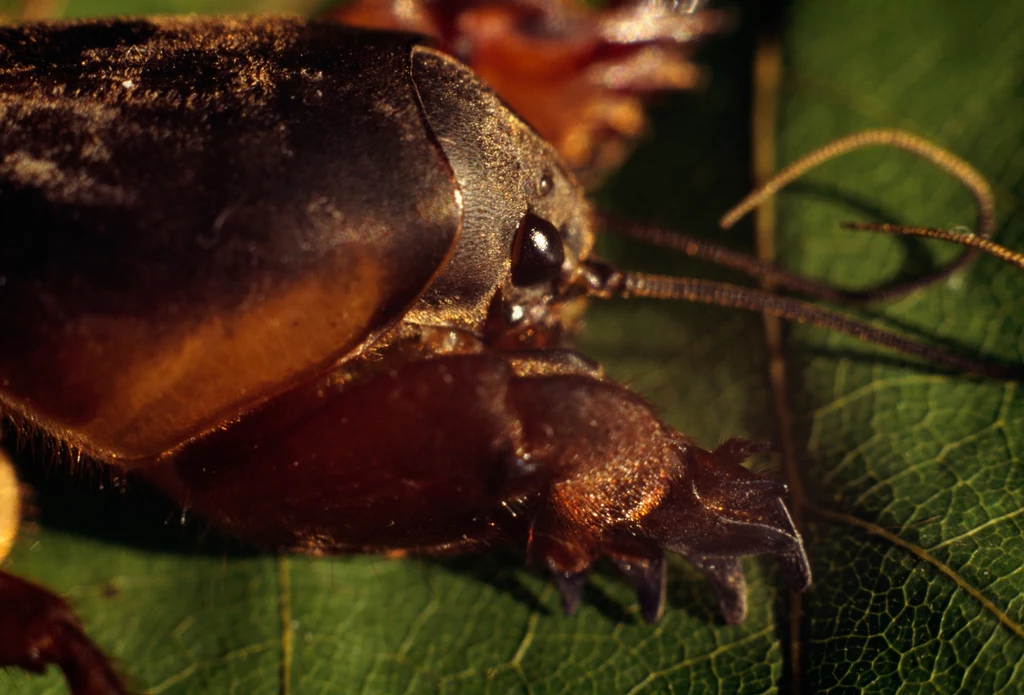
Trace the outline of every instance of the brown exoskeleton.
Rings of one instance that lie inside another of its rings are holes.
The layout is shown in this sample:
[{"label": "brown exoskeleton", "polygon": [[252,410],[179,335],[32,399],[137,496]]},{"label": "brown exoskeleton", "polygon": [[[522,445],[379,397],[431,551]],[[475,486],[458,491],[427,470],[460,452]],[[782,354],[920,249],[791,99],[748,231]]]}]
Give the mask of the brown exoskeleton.
[{"label": "brown exoskeleton", "polygon": [[[809,320],[958,367],[1001,375],[1009,373],[938,352],[792,300],[708,282],[619,271],[593,257],[595,216],[575,178],[549,145],[507,109],[466,67],[406,35],[354,31],[323,23],[265,20],[146,20],[35,25],[3,30],[0,93],[6,114],[3,133],[1,274],[0,399],[7,413],[112,466],[136,470],[192,512],[260,547],[314,553],[392,550],[434,552],[465,550],[500,540],[523,543],[554,578],[570,611],[578,604],[586,572],[597,557],[609,556],[635,585],[644,617],[654,621],[663,607],[664,549],[686,556],[708,576],[728,622],[742,621],[746,606],[740,556],[770,552],[798,591],[811,582],[807,559],[783,501],[784,487],[739,465],[761,446],[737,439],[709,452],[662,423],[642,399],[603,378],[597,366],[567,349],[585,299],[617,296],[689,298]],[[0,662],[32,668],[58,662],[77,693],[121,692],[116,677],[54,596],[0,573],[0,600],[23,609],[0,611]],[[917,140],[893,133],[875,133],[853,143],[892,141],[914,150]],[[977,187],[984,233],[991,216],[984,187]],[[658,232],[633,228],[631,234],[674,244]],[[974,182],[965,164],[949,159],[963,180]],[[751,270],[785,281],[786,275],[762,265]]]}]

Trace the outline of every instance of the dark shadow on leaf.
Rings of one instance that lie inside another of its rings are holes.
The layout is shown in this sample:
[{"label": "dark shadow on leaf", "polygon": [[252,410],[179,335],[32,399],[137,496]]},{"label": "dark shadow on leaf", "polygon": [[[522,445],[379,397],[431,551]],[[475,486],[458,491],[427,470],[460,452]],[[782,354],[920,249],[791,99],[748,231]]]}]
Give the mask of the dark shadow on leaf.
[{"label": "dark shadow on leaf", "polygon": [[[904,219],[892,212],[879,207],[867,198],[833,185],[811,182],[794,182],[786,191],[785,196],[801,196],[807,199],[815,199],[850,210],[850,221],[867,218],[871,221],[894,224],[915,224],[915,222]],[[876,283],[881,287],[902,284],[942,269],[936,262],[928,244],[922,239],[914,237],[891,237],[903,247],[904,263],[897,274],[881,283]],[[833,230],[807,230],[806,234],[832,233]],[[872,234],[870,232],[835,230],[847,234]]]},{"label": "dark shadow on leaf", "polygon": [[821,201],[845,208],[853,215],[869,217],[876,221],[896,224],[901,221],[900,217],[895,213],[880,206],[874,201],[855,192],[847,191],[836,185],[810,181],[796,181],[789,185],[781,195],[796,197],[800,196]]},{"label": "dark shadow on leaf", "polygon": [[542,603],[538,594],[522,581],[523,572],[532,571],[525,568],[525,560],[523,554],[517,554],[508,549],[491,550],[487,555],[467,555],[448,558],[424,558],[424,561],[432,563],[458,574],[469,576],[509,595],[534,612],[547,616],[551,615],[549,608]]},{"label": "dark shadow on leaf", "polygon": [[[813,348],[804,347],[799,350],[803,356],[829,359],[834,361],[845,360],[865,365],[893,367],[914,370],[917,374],[952,376],[967,379],[989,380],[993,377],[960,371],[952,368],[932,364],[896,354],[887,354],[870,352],[866,348],[863,352],[854,348],[849,349]],[[996,360],[988,360],[980,356],[973,356],[982,361],[1006,370],[1017,370],[1017,380],[1024,380],[1024,368]],[[968,351],[956,350],[959,355],[971,356]]]},{"label": "dark shadow on leaf", "polygon": [[[527,567],[525,557],[511,549],[494,549],[485,556],[471,555],[448,558],[424,558],[425,562],[436,564],[450,571],[468,576],[506,593],[531,610],[546,617],[553,616],[552,609],[540,601],[540,596],[521,580],[526,572],[537,573],[538,569]],[[627,587],[626,579],[609,563],[599,562],[584,587],[581,609],[594,608],[606,619],[615,623],[642,623],[630,590],[625,602],[604,589],[611,582]],[[694,616],[706,616],[709,609],[703,602],[693,603],[694,589],[690,582],[700,582],[702,587],[706,586],[699,576],[679,573],[677,567],[670,566],[666,592],[666,610],[683,610]],[[706,597],[711,601],[710,589]]]},{"label": "dark shadow on leaf", "polygon": [[0,447],[13,453],[20,481],[31,489],[25,514],[30,534],[32,523],[71,534],[94,538],[144,551],[177,552],[187,555],[242,557],[255,555],[257,551],[227,537],[203,521],[183,513],[179,507],[144,483],[87,460],[70,465],[50,456],[50,462],[40,464],[32,454],[38,454],[39,447],[29,446],[20,450],[9,437],[0,442]]}]

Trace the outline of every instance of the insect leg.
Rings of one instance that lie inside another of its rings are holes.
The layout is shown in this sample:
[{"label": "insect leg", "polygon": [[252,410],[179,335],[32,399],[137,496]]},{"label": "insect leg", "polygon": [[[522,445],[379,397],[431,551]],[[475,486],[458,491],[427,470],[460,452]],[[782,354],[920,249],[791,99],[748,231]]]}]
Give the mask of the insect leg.
[{"label": "insect leg", "polygon": [[0,452],[0,562],[4,559],[12,548],[20,521],[21,505],[19,483],[13,465],[1,449]]},{"label": "insect leg", "polygon": [[142,472],[191,511],[238,537],[264,547],[318,554],[349,551],[461,551],[482,548],[502,539],[526,544],[529,556],[554,575],[569,612],[578,606],[586,573],[596,559],[607,556],[622,568],[636,589],[644,618],[656,620],[663,602],[663,553],[666,549],[697,561],[712,583],[729,622],[743,620],[743,579],[730,559],[766,552],[778,557],[795,588],[804,589],[811,582],[802,544],[782,501],[786,487],[738,465],[760,447],[736,440],[710,453],[663,424],[642,398],[597,376],[583,361],[579,372],[565,371],[571,360],[529,362],[529,357],[476,354],[421,359],[385,367],[360,383],[312,382],[282,395],[234,423],[215,431]]},{"label": "insect leg", "polygon": [[[41,674],[49,664],[57,665],[64,673],[72,695],[126,695],[127,691],[106,658],[86,637],[76,616],[65,601],[43,588],[0,570],[0,667],[15,667]],[[0,450],[0,561],[9,552],[20,516],[20,494],[13,466],[7,457]]]}]

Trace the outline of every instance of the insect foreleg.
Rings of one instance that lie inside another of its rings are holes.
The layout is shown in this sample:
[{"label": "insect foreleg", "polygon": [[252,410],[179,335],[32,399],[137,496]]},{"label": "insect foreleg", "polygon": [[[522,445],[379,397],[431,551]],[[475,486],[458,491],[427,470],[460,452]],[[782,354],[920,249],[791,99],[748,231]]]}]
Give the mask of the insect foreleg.
[{"label": "insect foreleg", "polygon": [[[85,635],[76,616],[66,602],[49,591],[6,572],[0,571],[0,667],[17,667],[40,674],[51,664],[58,666],[64,673],[73,695],[126,695],[127,691],[107,660]],[[20,519],[20,492],[13,466],[4,453],[0,450],[0,561],[9,553]]]},{"label": "insect foreleg", "polygon": [[661,422],[648,403],[619,385],[600,379],[583,363],[575,374],[570,360],[530,365],[528,354],[515,357],[490,354],[462,355],[409,361],[380,371],[358,383],[332,385],[329,379],[299,387],[226,427],[208,435],[154,466],[139,469],[187,508],[238,537],[264,547],[317,554],[351,551],[403,551],[442,552],[486,547],[501,539],[527,544],[529,555],[553,574],[570,612],[578,603],[585,575],[594,561],[607,555],[625,571],[637,590],[645,619],[656,619],[663,601],[663,550],[679,553],[696,563],[712,582],[728,621],[737,622],[744,617],[744,587],[737,557],[766,552],[777,556],[796,588],[805,588],[811,581],[801,542],[781,499],[786,487],[738,465],[759,447],[738,440],[709,453]]}]

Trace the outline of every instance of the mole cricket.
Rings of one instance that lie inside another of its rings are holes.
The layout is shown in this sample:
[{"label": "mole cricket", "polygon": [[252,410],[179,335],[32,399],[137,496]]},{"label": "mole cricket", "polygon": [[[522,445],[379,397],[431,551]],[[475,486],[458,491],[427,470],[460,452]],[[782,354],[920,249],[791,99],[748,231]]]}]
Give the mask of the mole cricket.
[{"label": "mole cricket", "polygon": [[[332,22],[277,18],[188,18],[36,23],[0,29],[0,102],[5,114],[0,141],[0,213],[6,225],[0,244],[0,406],[17,427],[42,432],[83,455],[136,475],[227,534],[260,548],[320,555],[348,552],[448,554],[513,542],[553,578],[568,613],[577,610],[591,563],[607,557],[634,586],[643,618],[654,623],[664,609],[665,549],[685,557],[706,576],[727,623],[742,622],[748,608],[740,557],[770,553],[795,591],[811,585],[809,561],[785,503],[785,484],[740,465],[766,445],[735,438],[709,451],[663,422],[643,399],[604,377],[599,366],[571,349],[585,302],[613,297],[683,299],[759,311],[840,331],[952,369],[1018,379],[1019,370],[949,353],[799,300],[716,282],[627,271],[602,262],[593,251],[595,232],[608,231],[715,260],[816,299],[841,299],[840,292],[712,245],[602,216],[589,202],[571,166],[466,66],[410,34],[348,28]],[[116,671],[90,642],[65,603],[44,589],[0,571],[0,663],[35,671],[57,664],[76,695],[126,692]],[[818,159],[868,145],[890,145],[918,154],[960,180],[978,201],[977,235],[889,225],[885,231],[947,239],[1023,267],[1021,257],[988,241],[994,214],[991,190],[970,164],[900,131],[869,131],[833,142]],[[611,134],[602,120],[591,133],[565,135],[562,148],[584,172],[614,166],[636,129]],[[671,63],[674,48],[638,68],[628,42],[603,35],[642,81]],[[736,218],[817,161],[812,156],[735,208]],[[611,13],[617,26],[647,26],[656,5]],[[718,14],[692,25],[688,40],[722,29]],[[17,516],[10,481],[0,488],[1,515]],[[644,48],[677,42],[673,34],[632,40]],[[705,12],[695,7],[664,19],[685,25]],[[682,87],[676,71],[653,91]]]}]

